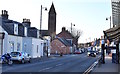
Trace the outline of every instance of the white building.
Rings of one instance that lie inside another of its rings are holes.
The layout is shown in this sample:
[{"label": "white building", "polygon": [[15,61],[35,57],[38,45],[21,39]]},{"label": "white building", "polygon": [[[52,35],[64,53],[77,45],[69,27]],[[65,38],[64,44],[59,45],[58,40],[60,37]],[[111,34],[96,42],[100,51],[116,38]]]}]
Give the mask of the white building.
[{"label": "white building", "polygon": [[1,33],[5,33],[4,38],[3,40],[2,37],[0,37],[0,55],[3,55],[4,53],[8,53],[16,51],[26,52],[33,58],[39,57],[43,56],[43,51],[44,39],[43,41],[40,37],[39,39],[39,31],[38,29],[34,27],[30,27],[31,22],[30,21],[29,19],[23,19],[23,21],[24,22],[20,23],[16,21],[10,20],[8,18],[8,13],[5,9],[3,12],[2,10],[2,14],[0,18],[0,36],[3,34]]}]

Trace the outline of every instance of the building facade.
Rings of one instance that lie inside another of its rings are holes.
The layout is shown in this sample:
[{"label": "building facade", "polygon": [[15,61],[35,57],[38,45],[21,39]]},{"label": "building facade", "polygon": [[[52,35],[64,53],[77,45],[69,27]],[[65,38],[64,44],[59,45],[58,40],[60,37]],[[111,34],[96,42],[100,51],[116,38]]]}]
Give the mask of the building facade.
[{"label": "building facade", "polygon": [[65,39],[63,38],[57,37],[59,38],[55,38],[51,43],[51,54],[69,54],[73,53],[72,46],[72,44]]},{"label": "building facade", "polygon": [[1,42],[0,46],[1,50],[0,49],[1,55],[2,55],[6,53],[15,52],[15,51],[26,52],[33,58],[39,57],[43,56],[43,52],[44,40],[40,38],[39,37],[39,30],[37,28],[29,26],[31,25],[30,19],[23,19],[23,22],[22,23],[12,20],[8,19],[8,11],[4,10],[2,10],[2,14],[0,18],[0,32],[1,34],[4,33],[4,38],[0,38],[0,44]]}]

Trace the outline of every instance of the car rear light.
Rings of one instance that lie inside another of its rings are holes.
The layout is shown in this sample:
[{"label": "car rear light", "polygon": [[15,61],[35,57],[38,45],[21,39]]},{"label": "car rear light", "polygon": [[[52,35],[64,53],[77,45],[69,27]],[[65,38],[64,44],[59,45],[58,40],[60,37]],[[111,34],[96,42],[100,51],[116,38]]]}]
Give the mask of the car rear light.
[{"label": "car rear light", "polygon": [[21,56],[21,53],[18,55]]}]

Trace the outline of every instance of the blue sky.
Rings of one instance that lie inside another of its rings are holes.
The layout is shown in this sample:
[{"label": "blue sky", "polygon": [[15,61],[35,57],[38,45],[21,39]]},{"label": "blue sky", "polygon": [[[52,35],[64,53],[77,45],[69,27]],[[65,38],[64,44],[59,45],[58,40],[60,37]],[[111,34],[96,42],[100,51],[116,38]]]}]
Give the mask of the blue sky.
[{"label": "blue sky", "polygon": [[[64,26],[65,27],[70,28],[72,22],[73,23],[75,24],[74,28],[79,29],[83,31],[83,33],[79,40],[80,43],[89,42],[91,37],[91,41],[92,40],[95,38],[100,38],[103,34],[103,30],[109,29],[109,21],[104,20],[107,19],[105,18],[111,16],[111,1],[109,0],[0,0],[0,11],[6,9],[4,10],[8,10],[9,15],[9,19],[12,19],[17,21],[22,22],[22,19],[25,18],[31,19],[32,24],[30,25],[33,27],[37,27],[39,29],[40,12],[40,8],[41,4],[46,7],[49,9],[47,10],[49,10],[52,3],[53,1],[57,14],[57,21],[56,26],[57,24],[57,33],[59,33],[60,32],[62,27]],[[42,29],[47,29],[48,23],[48,11],[45,11],[43,9],[43,14]]]}]

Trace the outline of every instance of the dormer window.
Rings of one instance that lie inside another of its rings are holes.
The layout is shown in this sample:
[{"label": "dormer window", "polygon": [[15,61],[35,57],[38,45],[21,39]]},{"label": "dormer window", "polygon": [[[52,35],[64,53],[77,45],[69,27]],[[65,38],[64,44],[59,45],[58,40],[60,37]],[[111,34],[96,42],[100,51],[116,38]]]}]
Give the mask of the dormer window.
[{"label": "dormer window", "polygon": [[17,35],[18,33],[18,24],[14,24],[14,34]]}]

